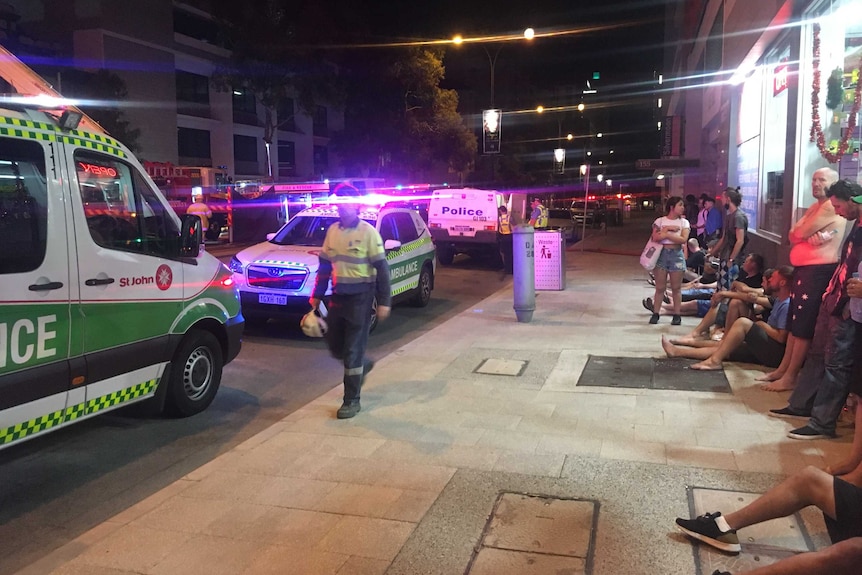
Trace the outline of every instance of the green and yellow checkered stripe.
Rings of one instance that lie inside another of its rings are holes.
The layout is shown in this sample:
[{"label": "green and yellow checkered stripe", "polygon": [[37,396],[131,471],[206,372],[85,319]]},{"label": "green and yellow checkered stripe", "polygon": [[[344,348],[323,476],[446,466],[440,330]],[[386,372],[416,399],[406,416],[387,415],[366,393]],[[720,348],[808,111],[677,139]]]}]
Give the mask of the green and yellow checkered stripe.
[{"label": "green and yellow checkered stripe", "polygon": [[50,124],[0,116],[0,134],[8,136],[46,141],[60,141],[67,144],[76,145],[103,152],[122,158],[128,158],[127,154],[120,148],[120,144],[115,140],[107,136],[78,130],[71,130],[65,133],[57,126]]},{"label": "green and yellow checkered stripe", "polygon": [[85,415],[91,415],[152,393],[156,387],[157,379],[152,379],[119,391],[114,392],[26,421],[4,429],[0,429],[0,445],[4,445],[12,442],[75,420]]},{"label": "green and yellow checkered stripe", "polygon": [[431,237],[424,237],[409,243],[409,245],[403,245],[398,249],[387,253],[387,259],[391,260],[399,256],[405,255],[424,247],[425,246],[433,243]]},{"label": "green and yellow checkered stripe", "polygon": [[415,288],[415,285],[406,284],[406,285],[396,288],[392,289],[391,294],[392,296],[396,296]]}]

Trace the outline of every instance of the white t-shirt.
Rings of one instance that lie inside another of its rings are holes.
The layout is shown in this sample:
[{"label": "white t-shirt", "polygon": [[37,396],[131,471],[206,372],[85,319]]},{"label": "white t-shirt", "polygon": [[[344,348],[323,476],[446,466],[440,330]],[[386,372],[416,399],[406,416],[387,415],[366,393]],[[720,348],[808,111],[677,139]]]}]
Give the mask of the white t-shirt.
[{"label": "white t-shirt", "polygon": [[[661,230],[667,228],[680,232],[684,229],[690,229],[690,222],[683,217],[672,219],[663,215],[662,217],[656,219],[653,224],[654,228]],[[683,245],[673,242],[670,238],[665,238],[658,242],[664,245],[676,245],[681,247]]]}]

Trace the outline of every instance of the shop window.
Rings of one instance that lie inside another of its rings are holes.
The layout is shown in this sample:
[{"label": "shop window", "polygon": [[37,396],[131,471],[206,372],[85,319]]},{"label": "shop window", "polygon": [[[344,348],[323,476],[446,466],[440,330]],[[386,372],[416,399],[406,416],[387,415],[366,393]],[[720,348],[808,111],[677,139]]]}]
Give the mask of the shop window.
[{"label": "shop window", "polygon": [[787,130],[788,110],[788,74],[790,50],[786,44],[768,55],[764,64],[763,99],[763,164],[760,175],[762,183],[758,209],[760,217],[757,223],[760,230],[780,237],[784,235],[790,227],[786,213],[783,188],[788,134]]},{"label": "shop window", "polygon": [[293,98],[283,98],[279,100],[276,112],[277,113],[278,129],[286,131],[295,132],[296,130],[295,113],[295,104]]},{"label": "shop window", "polygon": [[322,136],[328,136],[328,127],[327,108],[324,106],[317,106],[315,112],[313,119],[313,130],[315,135]]},{"label": "shop window", "polygon": [[[795,178],[799,182],[795,216],[799,218],[813,201],[810,193],[803,193],[815,170],[827,166],[839,172],[840,177],[859,182],[862,174],[858,157],[862,128],[858,124],[852,134],[848,132],[848,123],[861,70],[862,52],[862,21],[859,17],[859,0],[835,0],[820,4],[812,11],[803,15],[802,21],[807,23],[802,29],[799,71],[799,128],[800,150]],[[820,26],[819,38],[820,50],[818,66],[820,74],[819,104],[817,112],[823,135],[824,151],[820,150],[816,142],[809,141],[808,133],[814,122],[812,106],[812,93],[814,85],[814,23]],[[837,148],[846,137],[849,145],[844,155],[837,155]]]}]

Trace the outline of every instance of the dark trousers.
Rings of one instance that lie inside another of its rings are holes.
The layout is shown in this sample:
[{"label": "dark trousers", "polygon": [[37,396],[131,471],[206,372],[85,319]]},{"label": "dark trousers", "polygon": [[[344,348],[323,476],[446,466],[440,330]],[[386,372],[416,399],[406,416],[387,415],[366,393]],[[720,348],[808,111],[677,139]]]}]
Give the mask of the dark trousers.
[{"label": "dark trousers", "polygon": [[498,234],[498,245],[504,267],[505,273],[509,274],[513,274],[513,238],[512,234]]},{"label": "dark trousers", "polygon": [[789,399],[789,406],[798,413],[811,413],[809,426],[821,433],[834,433],[838,417],[843,407],[849,392],[855,359],[862,353],[862,325],[849,318],[837,317],[829,313],[824,302],[820,308],[812,342],[803,367],[799,374],[797,384]]},{"label": "dark trousers", "polygon": [[343,361],[344,369],[344,401],[359,400],[365,362],[365,353],[369,333],[374,292],[370,290],[361,294],[344,295],[332,294],[327,319],[328,329],[326,338],[332,356]]}]

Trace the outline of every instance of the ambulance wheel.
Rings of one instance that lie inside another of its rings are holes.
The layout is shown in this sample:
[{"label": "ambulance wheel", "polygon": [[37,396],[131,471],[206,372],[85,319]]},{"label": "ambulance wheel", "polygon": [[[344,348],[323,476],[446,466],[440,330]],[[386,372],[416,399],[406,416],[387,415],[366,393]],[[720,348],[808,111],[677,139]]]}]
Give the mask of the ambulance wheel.
[{"label": "ambulance wheel", "polygon": [[222,373],[223,361],[222,349],[216,337],[208,331],[198,330],[191,330],[186,336],[171,361],[165,409],[173,416],[186,417],[202,412],[211,404],[218,390]]},{"label": "ambulance wheel", "polygon": [[375,295],[372,302],[371,315],[371,319],[369,329],[369,333],[373,332],[377,328],[379,321],[377,315],[377,311],[378,303]]},{"label": "ambulance wheel", "polygon": [[431,294],[433,283],[433,279],[430,267],[426,263],[421,272],[416,290],[411,302],[416,307],[423,307],[427,306],[431,298]]},{"label": "ambulance wheel", "polygon": [[450,265],[453,263],[455,254],[454,250],[450,248],[437,248],[437,255],[439,262],[443,265]]}]

